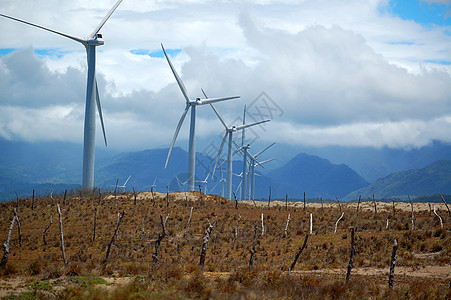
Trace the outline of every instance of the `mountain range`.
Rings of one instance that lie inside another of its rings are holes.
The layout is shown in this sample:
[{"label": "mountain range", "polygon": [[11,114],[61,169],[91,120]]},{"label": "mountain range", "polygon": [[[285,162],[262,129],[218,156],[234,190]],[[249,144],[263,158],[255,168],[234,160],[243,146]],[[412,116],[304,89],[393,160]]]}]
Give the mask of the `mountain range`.
[{"label": "mountain range", "polygon": [[[284,198],[286,194],[291,198],[302,198],[305,191],[307,198],[333,199],[337,197],[352,200],[361,195],[365,197],[374,194],[379,198],[395,196],[443,193],[451,193],[447,187],[451,185],[451,177],[447,171],[451,169],[448,160],[442,160],[424,169],[416,167],[388,175],[370,183],[345,163],[333,163],[329,160],[315,155],[300,153],[276,168],[271,168],[271,162],[263,168],[257,166],[255,198],[267,198],[271,187],[271,198]],[[78,189],[81,178],[81,145],[59,142],[51,142],[29,143],[0,139],[0,201],[15,198],[17,192],[21,198],[30,196],[34,187],[39,195],[49,194],[52,189],[54,193],[62,192],[66,189]],[[164,148],[132,152],[119,152],[100,148],[96,149],[96,186],[104,190],[114,190],[117,181],[121,186],[130,175],[127,190],[134,188],[138,191],[147,190],[154,184],[157,191],[166,191],[166,184],[170,191],[185,191],[183,183],[186,179],[187,154],[183,149],[176,147],[173,151],[168,166],[163,168],[168,149]],[[210,170],[214,164],[213,158],[197,153],[196,162],[196,189],[200,183],[203,189],[220,195],[223,188],[223,183],[216,183],[225,176],[225,164],[221,175],[221,170],[216,171],[215,178],[211,179]],[[432,153],[445,153],[439,158],[448,157],[447,148],[451,154],[451,148],[444,144],[440,144],[435,147],[425,149],[423,156],[421,150],[407,151],[403,156],[400,150],[395,157],[405,165],[413,157],[411,166],[417,166],[420,161],[429,161]],[[241,158],[236,154],[233,169],[235,174],[240,174],[242,170]],[[239,177],[235,175],[233,179],[233,188],[238,196]],[[394,158],[388,157],[384,164],[389,164]],[[385,155],[379,153],[376,160],[381,160]],[[362,161],[362,155],[357,155],[356,161]],[[201,183],[208,176],[208,183]],[[375,153],[373,148],[370,153]]]}]

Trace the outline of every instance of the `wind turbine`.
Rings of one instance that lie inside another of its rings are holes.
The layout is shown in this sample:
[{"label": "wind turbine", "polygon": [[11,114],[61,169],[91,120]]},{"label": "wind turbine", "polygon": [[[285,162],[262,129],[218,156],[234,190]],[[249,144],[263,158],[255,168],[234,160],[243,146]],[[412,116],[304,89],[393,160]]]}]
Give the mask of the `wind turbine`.
[{"label": "wind turbine", "polygon": [[131,175],[129,175],[129,176],[124,183],[124,184],[119,186],[118,183],[119,178],[117,178],[117,181],[115,187],[115,195],[116,193],[117,188],[123,188],[125,191],[126,185],[131,177]]},{"label": "wind turbine", "polygon": [[107,144],[102,112],[99,97],[95,71],[96,65],[96,47],[104,44],[103,36],[99,32],[103,26],[123,0],[118,0],[100,23],[87,38],[82,38],[51,29],[16,18],[2,14],[0,16],[7,18],[29,25],[54,33],[73,40],[80,43],[85,46],[87,54],[88,74],[87,78],[86,99],[84,127],[83,159],[82,186],[83,189],[92,190],[94,185],[94,171],[95,149],[95,116],[96,102],[102,128],[105,145]]},{"label": "wind turbine", "polygon": [[174,135],[170,147],[165,165],[165,169],[167,166],[171,152],[187,113],[191,107],[190,135],[189,136],[188,163],[188,187],[189,191],[194,191],[195,173],[195,134],[196,112],[196,106],[201,105],[209,104],[221,101],[239,98],[241,96],[223,97],[219,98],[203,99],[197,98],[193,100],[189,98],[187,91],[182,81],[171,62],[162,44],[161,45],[162,49],[172,71],[174,76],[184,97],[186,102],[186,106],[184,111],[179,121]]},{"label": "wind turbine", "polygon": [[[215,107],[213,104],[210,104],[215,113],[225,128],[225,134],[219,149],[218,155],[213,170],[213,177],[216,167],[217,163],[222,151],[222,149],[228,136],[228,145],[227,168],[227,172],[226,183],[227,181],[226,190],[226,199],[231,200],[232,192],[232,138],[233,132],[240,130],[263,123],[270,121],[271,120],[265,120],[248,124],[228,126],[223,117]],[[204,93],[206,98],[205,91]]]},{"label": "wind turbine", "polygon": [[249,174],[250,178],[250,194],[253,198],[254,197],[255,185],[255,166],[258,165],[262,166],[263,164],[271,161],[275,159],[270,159],[262,162],[258,162],[257,159],[259,155],[260,155],[275,144],[275,142],[274,142],[255,154],[256,155],[249,155],[250,159],[250,170]]},{"label": "wind turbine", "polygon": [[210,176],[211,170],[207,175],[204,180],[197,181],[195,182],[202,183],[204,184],[204,194],[207,194],[207,190],[208,178]]}]

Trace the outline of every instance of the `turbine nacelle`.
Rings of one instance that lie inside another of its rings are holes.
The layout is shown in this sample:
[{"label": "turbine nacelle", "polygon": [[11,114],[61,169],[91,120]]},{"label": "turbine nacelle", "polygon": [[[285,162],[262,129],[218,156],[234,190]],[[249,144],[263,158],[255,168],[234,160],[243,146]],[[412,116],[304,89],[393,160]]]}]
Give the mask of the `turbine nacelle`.
[{"label": "turbine nacelle", "polygon": [[102,34],[98,33],[96,34],[95,34],[94,38],[87,41],[88,46],[99,46],[104,45],[104,42]]}]

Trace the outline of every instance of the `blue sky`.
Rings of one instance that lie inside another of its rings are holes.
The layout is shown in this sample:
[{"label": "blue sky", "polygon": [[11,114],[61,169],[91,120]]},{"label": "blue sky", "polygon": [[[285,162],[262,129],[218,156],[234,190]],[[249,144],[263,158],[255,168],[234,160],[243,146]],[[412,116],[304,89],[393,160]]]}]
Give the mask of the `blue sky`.
[{"label": "blue sky", "polygon": [[[274,142],[291,146],[329,146],[409,148],[422,146],[437,140],[451,143],[451,49],[450,0],[417,1],[359,0],[251,1],[244,4],[240,1],[176,0],[170,2],[125,0],[101,30],[106,44],[97,49],[97,75],[110,147],[127,150],[137,150],[168,146],[185,105],[183,98],[161,50],[160,43],[164,44],[191,97],[202,97],[200,89],[204,88],[211,97],[241,95],[241,100],[217,106],[230,124],[240,116],[244,105],[251,103],[264,91],[284,112],[257,134],[262,143]],[[32,141],[61,140],[81,143],[82,136],[86,81],[86,54],[80,43],[0,17],[0,137]],[[42,0],[38,2],[0,0],[0,12],[77,36],[85,36],[91,33],[115,1],[101,0],[95,2]],[[206,145],[222,134],[222,126],[210,110],[202,108],[198,111],[197,143]],[[184,124],[176,146],[186,143],[188,131]],[[100,145],[103,139],[99,130],[97,136]]]},{"label": "blue sky", "polygon": [[396,15],[405,20],[411,20],[424,26],[432,26],[436,25],[445,26],[451,26],[451,17],[450,13],[451,7],[450,1],[436,2],[430,2],[418,0],[391,0],[390,5],[391,11]]}]

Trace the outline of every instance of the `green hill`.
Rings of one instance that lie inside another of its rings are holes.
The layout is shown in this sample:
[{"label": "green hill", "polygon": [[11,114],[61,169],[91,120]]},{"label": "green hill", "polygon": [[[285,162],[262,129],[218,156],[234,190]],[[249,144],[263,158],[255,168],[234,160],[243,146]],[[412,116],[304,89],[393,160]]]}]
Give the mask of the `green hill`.
[{"label": "green hill", "polygon": [[406,195],[414,196],[429,195],[441,193],[444,194],[451,194],[451,160],[439,160],[423,168],[415,169],[393,173],[390,175],[379,179],[369,186],[355,191],[347,195],[344,200],[348,201],[357,199],[360,195],[364,198],[369,198],[374,194],[376,198],[390,198],[394,197],[403,199],[408,197]]}]

